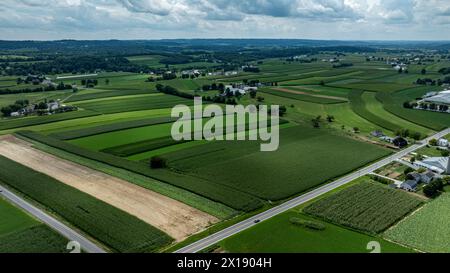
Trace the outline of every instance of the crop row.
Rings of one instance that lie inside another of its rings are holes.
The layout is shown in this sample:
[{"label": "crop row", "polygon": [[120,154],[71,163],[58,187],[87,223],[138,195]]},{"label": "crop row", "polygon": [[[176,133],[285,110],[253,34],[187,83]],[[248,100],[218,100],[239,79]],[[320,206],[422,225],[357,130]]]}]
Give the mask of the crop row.
[{"label": "crop row", "polygon": [[349,98],[351,105],[352,110],[357,114],[363,118],[385,129],[395,132],[401,130],[402,128],[395,124],[378,116],[375,115],[367,110],[365,103],[363,100],[362,96],[364,92],[363,90],[351,90],[349,93]]},{"label": "crop row", "polygon": [[154,170],[142,163],[130,161],[119,157],[104,153],[87,150],[82,148],[35,132],[27,131],[22,131],[17,133],[23,136],[45,144],[52,147],[57,148],[76,155],[101,162],[109,165],[127,170],[182,188],[214,201],[224,204],[237,210],[248,211],[254,210],[262,206],[261,200],[253,196],[220,184],[213,184],[208,181],[196,177],[170,171],[165,169],[159,170]]},{"label": "crop row", "polygon": [[68,241],[60,235],[43,224],[40,224],[32,227],[5,235],[0,237],[0,253],[67,253],[68,251],[66,248]]},{"label": "crop row", "polygon": [[[219,141],[196,146],[165,154],[169,167],[203,178],[216,185],[225,185],[231,188],[254,195],[266,200],[280,200],[285,199],[350,172],[381,157],[388,155],[389,150],[348,138],[330,134],[322,130],[317,130],[307,126],[293,126],[280,129],[280,144],[277,150],[269,153],[260,153],[260,143],[256,141]],[[338,159],[329,155],[337,155]]]},{"label": "crop row", "polygon": [[305,94],[298,94],[286,92],[278,91],[271,89],[263,89],[262,92],[277,96],[303,101],[314,103],[325,104],[333,104],[344,103],[347,101],[323,97],[319,97]]},{"label": "crop row", "polygon": [[122,145],[114,147],[107,148],[100,151],[107,153],[117,156],[123,157],[127,157],[133,155],[166,147],[187,142],[187,140],[177,141],[170,137],[163,137],[161,138],[146,140],[129,144]]},{"label": "crop row", "polygon": [[379,92],[376,94],[376,98],[383,103],[385,110],[393,114],[411,122],[433,130],[439,131],[444,129],[450,126],[450,115],[445,113],[440,113],[422,110],[410,109],[404,108],[403,105],[404,102],[410,102],[414,100],[422,95],[427,92],[425,90],[421,92],[422,89],[418,88],[419,94],[413,90],[410,90],[413,92],[401,92],[395,93],[383,92]]},{"label": "crop row", "polygon": [[382,232],[397,222],[408,214],[422,204],[421,200],[407,193],[391,189],[383,185],[366,181],[343,190],[326,198],[320,200],[306,207],[303,211],[307,213],[330,221],[339,224],[371,233],[378,233]]},{"label": "crop row", "polygon": [[154,96],[138,97],[122,99],[113,99],[101,101],[86,102],[78,103],[80,104],[75,103],[76,106],[86,109],[106,114],[134,111],[143,110],[153,109],[168,108],[172,107],[178,104],[191,105],[193,104],[193,100],[188,100],[173,96],[163,95],[159,96]]},{"label": "crop row", "polygon": [[132,252],[153,251],[167,244],[171,241],[170,237],[161,231],[145,223],[139,219],[124,212],[83,192],[79,191],[56,180],[46,175],[19,164],[0,155],[0,164],[4,171],[0,172],[0,180],[55,212],[72,224],[102,242],[109,247],[116,251],[123,252]]},{"label": "crop row", "polygon": [[102,91],[91,93],[77,94],[69,98],[66,102],[72,102],[89,100],[96,99],[113,97],[124,96],[132,95],[147,94],[157,92],[155,91],[154,91],[143,89],[132,90],[134,89],[130,90],[120,90]]},{"label": "crop row", "polygon": [[85,137],[106,133],[135,128],[166,123],[172,122],[176,120],[175,118],[165,117],[156,118],[135,120],[128,121],[102,125],[98,126],[66,131],[51,134],[51,136],[57,138],[61,140],[70,140]]},{"label": "crop row", "polygon": [[4,130],[37,125],[44,124],[61,121],[81,118],[95,116],[100,114],[92,111],[72,111],[74,112],[69,112],[51,115],[46,116],[30,117],[25,118],[11,119],[4,121],[0,121],[0,130]]}]

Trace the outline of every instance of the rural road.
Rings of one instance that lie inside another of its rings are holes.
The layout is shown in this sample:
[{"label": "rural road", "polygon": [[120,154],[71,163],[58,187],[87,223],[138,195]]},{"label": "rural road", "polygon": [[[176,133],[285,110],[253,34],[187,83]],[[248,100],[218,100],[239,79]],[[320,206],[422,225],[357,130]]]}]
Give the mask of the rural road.
[{"label": "rural road", "polygon": [[329,183],[288,201],[280,205],[256,215],[218,232],[193,243],[174,252],[177,253],[196,253],[231,236],[256,225],[255,221],[261,222],[269,219],[277,215],[307,202],[317,197],[335,189],[352,181],[373,172],[381,167],[390,164],[390,163],[403,157],[410,153],[426,146],[429,141],[434,138],[438,139],[446,135],[450,134],[450,127],[422,141],[421,143],[413,145],[395,154],[381,160],[371,165],[352,173],[333,182]]},{"label": "rural road", "polygon": [[49,215],[38,208],[27,202],[15,194],[0,185],[0,195],[15,204],[46,224],[50,227],[58,232],[69,240],[74,241],[80,243],[81,249],[89,253],[106,253],[103,249],[99,247],[81,235],[59,221]]}]

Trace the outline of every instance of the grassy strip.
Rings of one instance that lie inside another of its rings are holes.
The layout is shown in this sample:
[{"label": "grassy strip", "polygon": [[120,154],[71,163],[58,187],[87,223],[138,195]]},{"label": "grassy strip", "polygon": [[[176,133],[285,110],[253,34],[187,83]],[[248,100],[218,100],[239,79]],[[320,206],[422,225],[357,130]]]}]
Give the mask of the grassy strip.
[{"label": "grassy strip", "polygon": [[82,148],[41,134],[29,131],[22,131],[17,133],[23,136],[59,149],[90,159],[102,162],[109,165],[127,170],[164,182],[177,186],[217,202],[222,203],[237,210],[250,211],[262,206],[262,201],[256,197],[228,187],[224,185],[214,184],[210,183],[209,181],[164,169],[156,170],[151,169],[144,164],[123,159],[112,155],[88,150]]},{"label": "grassy strip", "polygon": [[4,130],[17,128],[21,127],[37,125],[50,123],[60,121],[75,119],[95,116],[100,114],[92,111],[75,111],[45,116],[33,117],[22,118],[5,120],[6,121],[0,121],[0,130]]},{"label": "grassy strip", "polygon": [[142,96],[132,98],[118,99],[114,98],[100,101],[86,102],[75,103],[75,105],[81,108],[90,110],[106,114],[143,110],[169,108],[173,107],[178,104],[193,105],[194,101],[168,95],[164,96],[155,96],[150,95],[142,98]]},{"label": "grassy strip", "polygon": [[331,104],[346,103],[346,101],[342,100],[338,100],[329,98],[317,97],[305,94],[297,94],[286,92],[278,91],[270,89],[261,89],[260,91],[264,93],[266,93],[277,96],[282,97],[298,100],[308,102],[322,104]]},{"label": "grassy strip", "polygon": [[395,132],[402,129],[397,125],[387,120],[381,118],[368,111],[366,107],[365,103],[362,98],[363,90],[351,90],[349,93],[349,98],[352,110],[357,114],[363,118],[381,127],[391,131]]},{"label": "grassy strip", "polygon": [[157,91],[153,90],[148,90],[144,89],[140,90],[136,90],[119,90],[105,91],[101,91],[93,93],[77,94],[69,98],[66,102],[75,102],[89,100],[102,98],[106,98],[123,96],[136,95],[154,93]]},{"label": "grassy strip", "polygon": [[123,252],[140,252],[153,251],[171,242],[171,238],[163,232],[120,210],[91,196],[64,184],[46,175],[19,164],[0,155],[0,164],[5,171],[0,172],[0,179],[13,188],[42,204],[61,216],[68,221],[88,234],[102,242],[116,251]]},{"label": "grassy strip", "polygon": [[169,117],[161,117],[159,118],[146,119],[138,120],[134,120],[116,123],[97,126],[68,131],[65,131],[52,134],[50,136],[57,138],[61,140],[69,140],[101,134],[105,133],[118,131],[122,130],[135,128],[173,122],[177,120]]},{"label": "grassy strip", "polygon": [[162,148],[183,143],[188,142],[188,140],[178,141],[175,140],[171,137],[164,137],[160,138],[142,141],[129,144],[122,145],[114,147],[107,148],[100,151],[103,152],[108,153],[116,156],[125,157],[131,156],[137,154]]}]

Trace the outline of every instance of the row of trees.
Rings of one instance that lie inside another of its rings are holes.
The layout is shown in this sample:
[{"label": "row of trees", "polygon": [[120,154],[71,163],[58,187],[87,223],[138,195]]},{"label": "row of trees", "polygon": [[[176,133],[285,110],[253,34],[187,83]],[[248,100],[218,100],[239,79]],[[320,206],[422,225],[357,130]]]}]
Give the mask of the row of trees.
[{"label": "row of trees", "polygon": [[434,103],[421,103],[419,104],[415,102],[405,102],[403,105],[404,108],[412,109],[418,107],[423,110],[428,110],[445,112],[449,110],[449,106],[445,105],[438,105]]},{"label": "row of trees", "polygon": [[216,84],[218,83],[213,83],[210,85],[206,84],[202,86],[202,90],[205,91],[209,91],[216,90],[222,93],[225,91],[225,85],[222,83]]},{"label": "row of trees", "polygon": [[7,75],[51,74],[74,73],[93,73],[99,70],[111,72],[120,72],[120,71],[137,73],[141,72],[148,73],[153,70],[147,67],[147,66],[135,64],[123,57],[107,56],[109,57],[91,56],[76,56],[74,57],[56,57],[55,59],[44,62],[28,63],[10,63],[8,67],[9,68],[4,70]]},{"label": "row of trees", "polygon": [[[320,115],[311,120],[312,124],[314,128],[320,128],[321,126],[322,120],[322,116]],[[327,115],[327,117],[325,118],[328,123],[331,123],[335,121],[335,117],[331,115]]]},{"label": "row of trees", "polygon": [[9,94],[31,93],[40,92],[53,91],[60,90],[64,90],[73,89],[72,85],[68,84],[63,84],[65,83],[61,82],[58,85],[54,86],[55,85],[50,85],[34,88],[14,89],[4,89],[0,90],[0,95]]},{"label": "row of trees", "polygon": [[450,84],[450,76],[448,76],[442,79],[438,79],[436,80],[428,78],[418,78],[415,83],[419,85],[427,85],[436,86],[440,86],[444,84]]},{"label": "row of trees", "polygon": [[29,101],[25,99],[26,100],[19,100],[15,101],[15,103],[1,108],[0,111],[3,115],[3,116],[7,117],[11,115],[11,113],[16,112],[25,107],[29,105]]}]

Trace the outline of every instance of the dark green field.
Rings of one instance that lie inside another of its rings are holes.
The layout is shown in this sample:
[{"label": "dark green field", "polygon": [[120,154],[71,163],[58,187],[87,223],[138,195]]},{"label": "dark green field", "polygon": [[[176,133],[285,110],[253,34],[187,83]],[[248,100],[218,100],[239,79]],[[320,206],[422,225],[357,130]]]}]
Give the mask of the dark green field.
[{"label": "dark green field", "polygon": [[424,202],[418,198],[407,193],[392,189],[380,184],[372,182],[363,182],[344,190],[324,199],[322,199],[306,207],[303,211],[307,213],[338,224],[371,233],[378,233],[382,232],[394,224],[421,205]]},{"label": "dark green field", "polygon": [[167,235],[143,222],[135,217],[128,214],[89,195],[79,191],[52,178],[21,165],[0,155],[0,162],[3,169],[9,171],[0,173],[0,180],[9,186],[19,191],[50,209],[74,225],[102,242],[115,251],[124,252],[152,251],[171,242],[171,238]]},{"label": "dark green field", "polygon": [[[231,142],[220,142],[207,144],[164,155],[168,160],[170,166],[190,176],[206,179],[213,184],[224,185],[259,197],[268,200],[278,200],[286,198],[321,184],[389,154],[390,152],[381,148],[346,138],[330,134],[325,131],[301,126],[282,129],[280,140],[281,145],[277,151],[268,153],[260,153],[259,148],[259,143],[245,141]],[[334,157],[340,158],[337,162]]]},{"label": "dark green field", "polygon": [[8,202],[0,197],[0,253],[62,253],[67,252],[66,247],[68,240],[63,237],[43,224],[34,219],[23,211]]},{"label": "dark green field", "polygon": [[[259,224],[236,235],[224,240],[218,244],[223,251],[234,253],[369,253],[367,246],[369,242],[376,241],[380,243],[382,253],[409,253],[414,251],[409,249],[384,240],[380,238],[371,236],[346,229],[339,226],[315,219],[309,216],[293,211],[289,211]],[[325,226],[324,231],[318,231],[294,225],[288,220],[293,217],[318,222]]]}]

